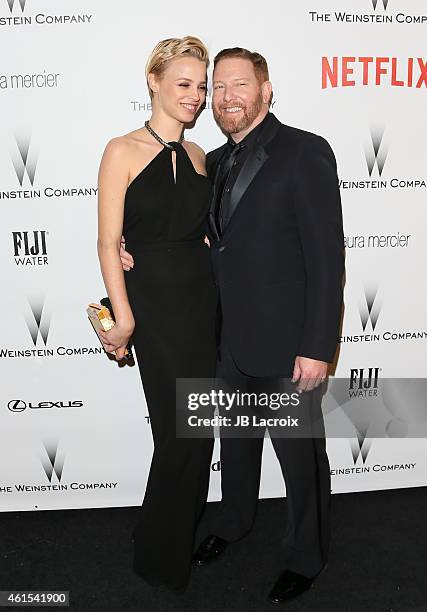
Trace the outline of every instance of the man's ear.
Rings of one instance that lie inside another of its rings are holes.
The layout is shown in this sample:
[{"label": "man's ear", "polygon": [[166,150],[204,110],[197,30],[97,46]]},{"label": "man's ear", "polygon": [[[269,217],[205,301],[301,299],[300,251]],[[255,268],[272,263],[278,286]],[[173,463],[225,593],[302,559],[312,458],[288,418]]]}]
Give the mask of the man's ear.
[{"label": "man's ear", "polygon": [[262,85],[262,93],[263,101],[265,104],[269,104],[271,102],[273,91],[272,87],[272,83],[269,81],[265,81]]}]

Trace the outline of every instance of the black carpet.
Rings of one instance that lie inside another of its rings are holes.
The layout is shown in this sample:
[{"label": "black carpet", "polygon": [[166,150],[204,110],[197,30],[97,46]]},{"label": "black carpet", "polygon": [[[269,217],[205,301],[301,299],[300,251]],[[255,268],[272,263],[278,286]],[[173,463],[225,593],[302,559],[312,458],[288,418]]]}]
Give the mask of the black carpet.
[{"label": "black carpet", "polygon": [[[279,542],[286,521],[286,499],[260,500],[256,524],[250,536],[226,549],[223,557],[206,568],[194,568],[190,588],[182,595],[176,595],[162,588],[151,588],[131,572],[132,553],[131,532],[136,520],[138,507],[82,510],[1,513],[0,518],[0,590],[70,590],[71,610],[168,612],[185,611],[209,612],[286,610],[299,612],[427,612],[427,488],[414,488],[376,492],[334,495],[332,499],[333,534],[328,568],[316,581],[312,590],[286,606],[268,603],[266,596],[282,567]],[[209,513],[216,508],[209,504]]]}]

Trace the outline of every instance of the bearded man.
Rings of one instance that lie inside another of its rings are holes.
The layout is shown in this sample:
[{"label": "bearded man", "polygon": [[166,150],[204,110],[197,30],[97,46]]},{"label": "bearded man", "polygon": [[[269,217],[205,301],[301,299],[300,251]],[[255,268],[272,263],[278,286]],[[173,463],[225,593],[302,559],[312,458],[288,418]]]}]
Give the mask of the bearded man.
[{"label": "bearded man", "polygon": [[[214,187],[208,232],[214,269],[219,289],[222,319],[217,375],[220,379],[249,380],[279,378],[293,378],[305,393],[312,394],[312,411],[320,410],[319,383],[326,378],[328,362],[332,362],[337,346],[342,303],[343,239],[341,204],[334,154],[326,141],[319,136],[281,124],[269,110],[272,94],[267,64],[262,55],[240,48],[222,50],[214,59],[213,110],[215,119],[229,142],[207,155],[207,170]],[[288,512],[283,561],[284,568],[269,596],[273,602],[283,602],[307,590],[326,564],[329,539],[330,472],[324,437],[308,438],[276,437],[270,429],[270,437],[286,483]],[[228,544],[245,536],[253,525],[258,500],[263,438],[248,436],[244,438],[222,437],[221,445],[222,502],[212,525],[212,534],[201,543],[194,557],[195,564],[203,565],[220,555]]]}]

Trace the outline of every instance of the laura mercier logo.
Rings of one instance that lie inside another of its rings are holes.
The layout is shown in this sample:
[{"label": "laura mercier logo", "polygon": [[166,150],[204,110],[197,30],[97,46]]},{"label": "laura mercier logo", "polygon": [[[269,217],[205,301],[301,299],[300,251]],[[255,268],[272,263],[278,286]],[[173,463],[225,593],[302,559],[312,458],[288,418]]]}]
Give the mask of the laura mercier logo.
[{"label": "laura mercier logo", "polygon": [[42,89],[57,88],[60,84],[60,73],[53,73],[49,72],[44,69],[43,71],[27,73],[0,74],[0,90],[15,89],[13,90],[24,89]]},{"label": "laura mercier logo", "polygon": [[413,240],[413,235],[402,232],[397,232],[393,234],[372,234],[350,235],[346,235],[344,238],[344,244],[346,249],[362,249],[366,248],[371,249],[382,249],[386,248],[397,249],[405,248],[409,247]]}]

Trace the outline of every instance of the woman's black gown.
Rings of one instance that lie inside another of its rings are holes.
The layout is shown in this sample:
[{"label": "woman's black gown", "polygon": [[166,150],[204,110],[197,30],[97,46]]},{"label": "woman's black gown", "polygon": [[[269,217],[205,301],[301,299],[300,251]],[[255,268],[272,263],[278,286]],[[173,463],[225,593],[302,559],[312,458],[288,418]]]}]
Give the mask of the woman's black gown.
[{"label": "woman's black gown", "polygon": [[185,588],[189,578],[196,526],[207,497],[213,440],[176,438],[175,378],[214,377],[216,356],[215,323],[217,296],[212,272],[209,249],[204,240],[206,219],[211,196],[210,180],[196,172],[182,144],[172,142],[176,153],[176,180],[173,171],[171,150],[165,147],[132,181],[126,192],[124,214],[124,233],[127,249],[134,257],[134,268],[125,274],[127,293],[135,321],[133,340],[148,407],[154,444],[154,451],[144,500],[134,534],[134,571],[152,584],[164,584],[177,589]]}]

